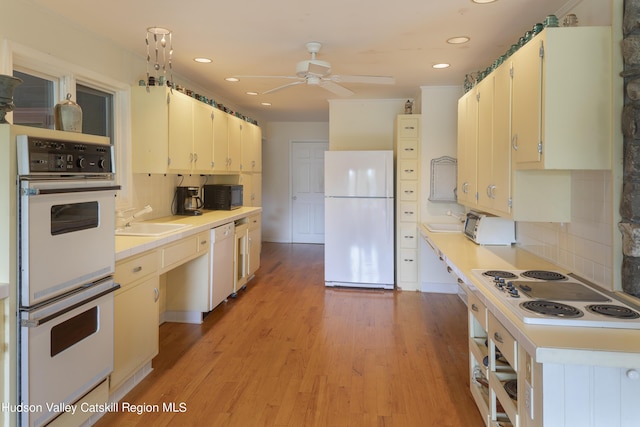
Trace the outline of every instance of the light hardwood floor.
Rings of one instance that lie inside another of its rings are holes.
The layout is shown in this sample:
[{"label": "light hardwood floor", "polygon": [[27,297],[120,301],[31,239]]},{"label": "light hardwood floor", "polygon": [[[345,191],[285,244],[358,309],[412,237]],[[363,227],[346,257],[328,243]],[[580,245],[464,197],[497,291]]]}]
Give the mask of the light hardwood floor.
[{"label": "light hardwood floor", "polygon": [[[160,329],[160,353],[153,361],[154,371],[122,400],[131,404],[159,405],[160,411],[141,414],[120,412],[106,414],[96,426],[311,426],[480,427],[484,424],[469,392],[467,324],[466,308],[456,295],[428,294],[408,292],[330,289],[324,287],[323,245],[264,243],[262,264],[256,277],[238,297],[216,308],[201,325],[163,323]],[[162,412],[163,402],[184,404],[185,412]]]}]

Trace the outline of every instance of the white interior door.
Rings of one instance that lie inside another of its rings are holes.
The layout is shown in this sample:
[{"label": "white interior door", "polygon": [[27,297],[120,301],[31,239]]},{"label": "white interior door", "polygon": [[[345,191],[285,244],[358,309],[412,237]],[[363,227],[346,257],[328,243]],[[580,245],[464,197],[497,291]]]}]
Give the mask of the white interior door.
[{"label": "white interior door", "polygon": [[328,142],[292,142],[292,149],[291,187],[292,195],[292,243],[324,243],[324,154],[328,147]]}]

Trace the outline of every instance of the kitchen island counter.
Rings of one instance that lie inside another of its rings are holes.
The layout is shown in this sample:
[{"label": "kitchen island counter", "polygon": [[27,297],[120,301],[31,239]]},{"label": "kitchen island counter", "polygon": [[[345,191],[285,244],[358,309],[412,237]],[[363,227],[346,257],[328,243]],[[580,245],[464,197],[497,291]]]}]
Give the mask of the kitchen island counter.
[{"label": "kitchen island counter", "polygon": [[432,233],[423,225],[420,230],[427,241],[464,283],[460,285],[477,289],[482,301],[496,318],[500,320],[519,343],[540,363],[615,367],[628,369],[640,367],[640,330],[588,327],[536,325],[526,324],[511,312],[505,301],[494,296],[478,278],[471,271],[475,269],[491,269],[520,270],[539,269],[559,271],[565,274],[569,272],[516,246],[480,246],[472,242],[461,233]]},{"label": "kitchen island counter", "polygon": [[165,223],[186,224],[189,226],[175,232],[156,237],[144,236],[131,236],[117,235],[115,238],[115,260],[118,261],[162,246],[167,244],[212,228],[250,216],[257,213],[261,212],[262,208],[258,207],[243,207],[229,211],[203,211],[203,215],[193,216],[172,216],[155,219],[145,222],[156,223]]}]

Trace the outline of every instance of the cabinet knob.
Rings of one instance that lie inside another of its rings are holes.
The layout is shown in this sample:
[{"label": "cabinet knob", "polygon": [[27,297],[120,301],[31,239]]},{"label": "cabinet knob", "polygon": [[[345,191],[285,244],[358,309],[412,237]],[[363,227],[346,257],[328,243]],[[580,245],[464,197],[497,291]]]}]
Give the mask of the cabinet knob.
[{"label": "cabinet knob", "polygon": [[159,298],[160,294],[158,288],[154,288],[154,302],[157,302]]},{"label": "cabinet knob", "polygon": [[472,311],[478,312],[479,310],[478,306],[475,304],[473,304],[471,305]]},{"label": "cabinet knob", "polygon": [[137,266],[132,269],[133,274],[134,273],[137,273],[141,271],[142,271],[143,267],[141,266]]},{"label": "cabinet knob", "polygon": [[638,380],[640,377],[640,372],[634,369],[629,369],[631,370],[627,370],[626,374],[627,378],[631,379],[632,380]]}]

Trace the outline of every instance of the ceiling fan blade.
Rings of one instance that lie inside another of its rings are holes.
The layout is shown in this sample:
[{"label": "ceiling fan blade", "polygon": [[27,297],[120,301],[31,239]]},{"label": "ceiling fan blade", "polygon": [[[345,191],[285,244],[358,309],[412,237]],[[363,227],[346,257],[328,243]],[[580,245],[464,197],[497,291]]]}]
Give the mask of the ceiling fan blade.
[{"label": "ceiling fan blade", "polygon": [[352,91],[329,80],[324,80],[318,85],[321,87],[339,96],[344,97],[348,97],[354,94]]},{"label": "ceiling fan blade", "polygon": [[264,92],[261,94],[269,94],[286,88],[292,86],[299,85],[305,83],[303,80],[302,81],[298,81],[274,88]]},{"label": "ceiling fan blade", "polygon": [[289,79],[299,79],[299,77],[297,76],[277,76],[271,75],[267,76],[263,75],[236,75],[235,78],[268,78]]},{"label": "ceiling fan blade", "polygon": [[355,83],[376,84],[395,85],[395,78],[390,76],[379,76],[357,75],[333,75],[329,78],[334,82],[339,83]]}]

